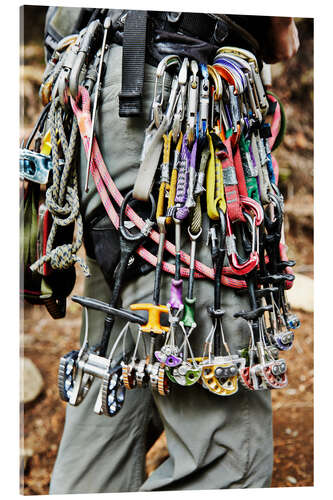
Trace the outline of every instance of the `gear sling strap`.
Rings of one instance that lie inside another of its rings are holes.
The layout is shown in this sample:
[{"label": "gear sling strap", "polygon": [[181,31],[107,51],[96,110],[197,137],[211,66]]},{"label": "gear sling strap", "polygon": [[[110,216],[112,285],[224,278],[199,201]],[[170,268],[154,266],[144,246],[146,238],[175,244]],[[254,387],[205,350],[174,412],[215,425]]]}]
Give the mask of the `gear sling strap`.
[{"label": "gear sling strap", "polygon": [[119,97],[119,116],[123,117],[136,116],[140,115],[142,110],[142,97],[144,78],[145,49],[146,45],[147,11],[128,11],[126,18],[124,32],[122,70],[122,88]]}]

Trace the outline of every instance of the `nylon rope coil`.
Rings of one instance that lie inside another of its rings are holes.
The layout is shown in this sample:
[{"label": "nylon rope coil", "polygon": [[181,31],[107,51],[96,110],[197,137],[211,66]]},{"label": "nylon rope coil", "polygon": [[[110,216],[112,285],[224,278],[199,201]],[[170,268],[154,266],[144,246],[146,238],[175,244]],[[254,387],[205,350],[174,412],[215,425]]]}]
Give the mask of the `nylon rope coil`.
[{"label": "nylon rope coil", "polygon": [[[67,269],[78,262],[86,277],[90,276],[89,268],[82,259],[76,255],[82,245],[83,239],[83,224],[82,217],[79,210],[78,186],[77,173],[74,167],[78,133],[78,124],[75,114],[73,118],[69,141],[67,139],[63,124],[62,115],[63,111],[61,106],[59,96],[51,104],[50,112],[53,178],[53,184],[47,189],[45,203],[53,218],[52,226],[48,238],[46,248],[46,253],[31,266],[31,271],[37,271],[45,262],[49,262],[53,270],[62,270]],[[67,226],[76,222],[77,224],[77,231],[74,243],[60,245],[53,249],[55,237],[59,226]],[[57,141],[57,133],[59,136],[65,160],[63,170],[60,164],[59,152]]]}]

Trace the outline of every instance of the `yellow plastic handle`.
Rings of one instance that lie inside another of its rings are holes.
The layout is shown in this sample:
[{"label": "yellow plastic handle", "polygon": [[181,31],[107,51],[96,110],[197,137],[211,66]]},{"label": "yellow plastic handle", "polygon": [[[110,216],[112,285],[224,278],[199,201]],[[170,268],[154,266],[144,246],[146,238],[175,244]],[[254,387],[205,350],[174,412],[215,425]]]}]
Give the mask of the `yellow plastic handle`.
[{"label": "yellow plastic handle", "polygon": [[169,313],[168,307],[165,305],[156,305],[149,303],[139,303],[130,305],[130,309],[134,311],[142,310],[148,312],[148,322],[144,325],[140,326],[141,331],[148,333],[162,334],[169,331],[169,327],[163,326],[160,323],[160,315],[163,313]]}]

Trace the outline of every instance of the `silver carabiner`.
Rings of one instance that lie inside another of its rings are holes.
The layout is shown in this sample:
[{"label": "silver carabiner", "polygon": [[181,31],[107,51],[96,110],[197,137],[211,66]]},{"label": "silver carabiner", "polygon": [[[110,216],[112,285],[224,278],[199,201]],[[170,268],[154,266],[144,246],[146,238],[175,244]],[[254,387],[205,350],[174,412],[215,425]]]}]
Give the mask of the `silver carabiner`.
[{"label": "silver carabiner", "polygon": [[196,124],[198,104],[199,88],[199,80],[198,73],[199,69],[198,64],[195,60],[192,60],[190,64],[191,72],[192,73],[189,80],[188,91],[188,103],[187,124],[187,128],[186,132],[187,134],[188,142],[190,145],[194,142]]},{"label": "silver carabiner", "polygon": [[82,75],[82,69],[84,65],[86,58],[92,44],[93,39],[102,33],[102,26],[101,22],[97,19],[88,25],[87,30],[82,39],[79,50],[76,57],[69,79],[69,87],[72,97],[76,99],[78,91],[79,79]]},{"label": "silver carabiner", "polygon": [[209,115],[209,88],[210,90],[209,81],[209,76],[208,71],[206,65],[201,64],[200,67],[203,78],[201,79],[200,86],[200,93],[199,116],[199,130],[202,135],[206,132],[208,123]]},{"label": "silver carabiner", "polygon": [[86,32],[87,28],[84,28],[80,33],[77,38],[75,43],[70,46],[65,55],[60,73],[52,92],[52,99],[54,99],[58,93],[61,105],[64,110],[68,104],[68,92],[70,75],[73,67],[82,42],[83,37]]},{"label": "silver carabiner", "polygon": [[186,101],[187,85],[187,77],[189,62],[188,58],[184,58],[181,68],[178,75],[178,82],[180,89],[177,98],[176,109],[174,115],[173,123],[172,128],[172,137],[174,142],[177,142],[181,129],[182,122],[184,118],[185,114]]},{"label": "silver carabiner", "polygon": [[[176,64],[180,67],[181,61],[178,55],[168,55],[161,60],[156,70],[154,93],[152,109],[153,120],[157,129],[159,127],[163,118],[163,113],[162,109],[164,100],[166,69]],[[162,93],[158,94],[158,82],[160,85],[161,92]],[[162,78],[162,82],[160,83],[161,78]]]}]

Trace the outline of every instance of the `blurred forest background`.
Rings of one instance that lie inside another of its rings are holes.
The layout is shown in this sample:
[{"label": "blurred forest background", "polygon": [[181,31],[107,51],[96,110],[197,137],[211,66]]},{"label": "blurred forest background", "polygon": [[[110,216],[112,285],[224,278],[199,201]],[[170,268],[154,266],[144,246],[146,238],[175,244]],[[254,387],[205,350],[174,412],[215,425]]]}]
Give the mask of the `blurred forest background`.
[{"label": "blurred forest background", "polygon": [[[313,281],[313,20],[297,18],[297,23],[301,44],[299,52],[292,60],[272,66],[273,80],[273,90],[279,97],[284,105],[287,119],[287,132],[283,143],[274,154],[280,166],[280,188],[285,198],[286,239],[289,249],[288,256],[297,260],[295,270],[297,277],[292,293],[288,295],[292,306],[302,320],[302,326],[296,333],[296,343],[293,349],[284,355],[288,365],[289,386],[286,390],[272,392],[274,415],[274,444],[275,450],[273,487],[296,487],[313,485]],[[21,455],[22,459],[21,492],[26,495],[48,494],[49,482],[64,424],[65,404],[59,399],[57,385],[57,370],[60,356],[79,345],[80,306],[69,301],[66,318],[54,321],[43,307],[25,305],[22,310],[21,333],[22,358],[30,360],[38,371],[37,375],[38,395],[31,401],[22,402],[22,422]],[[20,58],[21,72],[21,121],[20,142],[28,137],[42,107],[38,94],[44,68],[43,36],[46,7],[25,6],[22,10]],[[165,440],[163,436],[147,454],[147,475],[168,455]],[[82,294],[83,274],[78,269],[76,286],[73,293]]]}]

